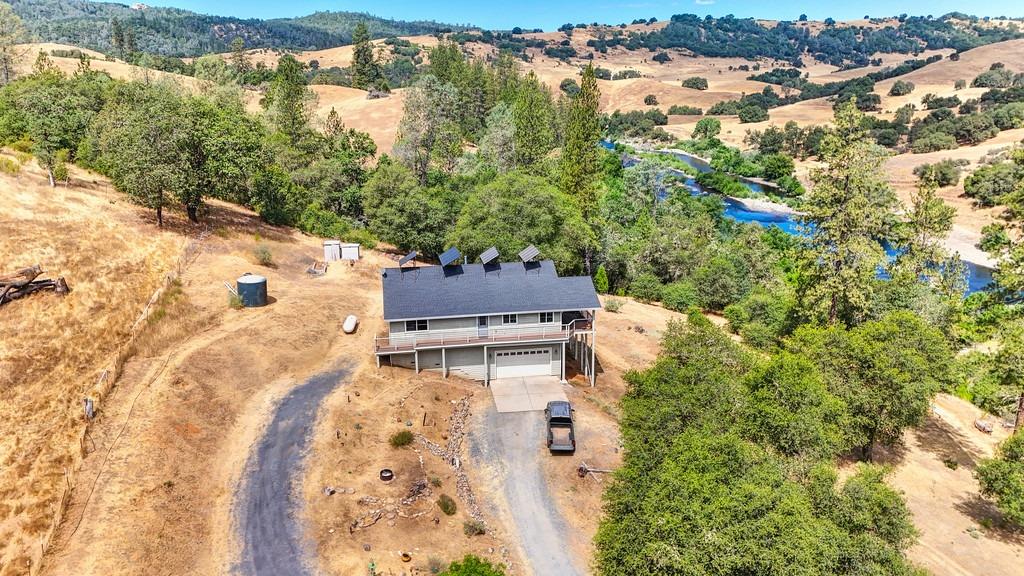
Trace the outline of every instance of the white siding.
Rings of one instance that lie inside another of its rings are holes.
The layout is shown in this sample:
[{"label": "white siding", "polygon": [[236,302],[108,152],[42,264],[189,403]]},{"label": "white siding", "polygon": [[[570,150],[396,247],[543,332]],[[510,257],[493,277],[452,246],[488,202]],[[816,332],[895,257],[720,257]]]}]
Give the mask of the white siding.
[{"label": "white siding", "polygon": [[429,320],[429,331],[461,329],[471,328],[469,329],[476,328],[476,317],[464,317],[462,318],[452,318]]}]

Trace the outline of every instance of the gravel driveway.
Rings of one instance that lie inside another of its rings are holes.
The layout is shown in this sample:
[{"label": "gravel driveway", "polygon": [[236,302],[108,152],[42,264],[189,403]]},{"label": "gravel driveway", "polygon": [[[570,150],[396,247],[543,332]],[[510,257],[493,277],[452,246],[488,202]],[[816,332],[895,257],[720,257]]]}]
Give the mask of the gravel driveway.
[{"label": "gravel driveway", "polygon": [[585,570],[579,569],[581,561],[570,553],[569,537],[571,529],[557,508],[541,469],[541,458],[550,458],[545,445],[545,428],[543,412],[525,412],[499,413],[492,404],[478,425],[472,426],[468,434],[470,457],[479,464],[493,470],[497,477],[496,484],[504,487],[503,494],[494,495],[505,499],[514,524],[511,528],[521,545],[531,572],[536,576],[584,576]]},{"label": "gravel driveway", "polygon": [[296,491],[303,467],[305,451],[314,426],[318,409],[324,398],[347,378],[349,372],[343,369],[314,376],[289,392],[279,404],[263,436],[256,444],[240,484],[241,490],[235,507],[243,546],[240,562],[235,572],[247,576],[304,576],[314,574],[314,557],[296,516],[301,505]]}]

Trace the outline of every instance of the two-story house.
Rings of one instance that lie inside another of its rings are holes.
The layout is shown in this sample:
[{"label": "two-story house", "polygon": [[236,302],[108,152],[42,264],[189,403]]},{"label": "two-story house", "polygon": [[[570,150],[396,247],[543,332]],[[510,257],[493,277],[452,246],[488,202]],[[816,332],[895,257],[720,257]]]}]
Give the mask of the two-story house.
[{"label": "two-story house", "polygon": [[441,265],[388,267],[382,271],[384,317],[388,331],[376,338],[375,345],[378,366],[383,362],[414,369],[439,371],[446,376],[452,373],[489,384],[492,379],[509,377],[550,375],[565,380],[567,354],[573,356],[580,371],[594,384],[595,378],[595,317],[600,305],[591,277],[559,277],[551,260],[536,261],[539,252],[532,246],[521,252],[519,262],[497,262],[497,251],[493,248],[481,255],[481,263],[460,263],[461,255],[453,248],[441,256]]}]

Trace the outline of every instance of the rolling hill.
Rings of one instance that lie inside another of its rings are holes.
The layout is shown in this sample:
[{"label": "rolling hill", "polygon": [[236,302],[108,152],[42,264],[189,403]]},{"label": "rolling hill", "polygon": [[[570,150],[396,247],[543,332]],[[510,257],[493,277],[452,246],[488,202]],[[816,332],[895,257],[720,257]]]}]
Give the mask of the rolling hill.
[{"label": "rolling hill", "polygon": [[433,34],[440,31],[458,30],[462,27],[432,22],[410,22],[380,18],[368,14],[349,12],[318,12],[301,18],[265,20],[204,15],[186,10],[79,0],[8,0],[16,13],[25,23],[31,33],[43,41],[70,44],[107,53],[113,52],[111,24],[115,18],[130,26],[134,33],[136,46],[140,51],[172,56],[194,56],[226,50],[234,37],[242,37],[248,47],[314,50],[350,43],[352,31],[359,22],[365,22],[374,37],[401,35]]}]

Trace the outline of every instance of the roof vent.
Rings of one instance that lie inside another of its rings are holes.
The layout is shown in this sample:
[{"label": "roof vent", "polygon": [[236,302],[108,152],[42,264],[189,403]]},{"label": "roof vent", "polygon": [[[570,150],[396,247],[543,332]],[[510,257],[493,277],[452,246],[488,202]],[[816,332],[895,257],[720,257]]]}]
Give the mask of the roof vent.
[{"label": "roof vent", "polygon": [[492,262],[499,257],[499,253],[496,247],[492,246],[485,251],[480,255],[480,259],[483,264],[488,264]]},{"label": "roof vent", "polygon": [[442,267],[446,267],[453,264],[457,264],[462,255],[456,247],[450,248],[440,255],[439,259]]},{"label": "roof vent", "polygon": [[539,256],[540,252],[538,248],[531,244],[521,251],[518,255],[524,263],[533,261]]}]

